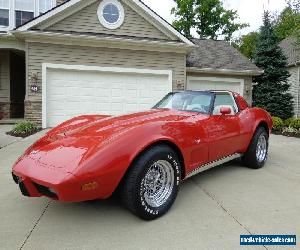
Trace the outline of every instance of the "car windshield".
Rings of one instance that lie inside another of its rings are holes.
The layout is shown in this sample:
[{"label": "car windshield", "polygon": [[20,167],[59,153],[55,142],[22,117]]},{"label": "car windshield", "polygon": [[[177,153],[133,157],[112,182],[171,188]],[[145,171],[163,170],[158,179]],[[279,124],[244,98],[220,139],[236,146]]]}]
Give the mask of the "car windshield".
[{"label": "car windshield", "polygon": [[170,93],[166,96],[152,108],[157,109],[172,109],[184,111],[199,112],[207,114],[210,112],[211,105],[212,105],[213,98],[214,94],[210,92],[192,91],[188,91],[184,92]]}]

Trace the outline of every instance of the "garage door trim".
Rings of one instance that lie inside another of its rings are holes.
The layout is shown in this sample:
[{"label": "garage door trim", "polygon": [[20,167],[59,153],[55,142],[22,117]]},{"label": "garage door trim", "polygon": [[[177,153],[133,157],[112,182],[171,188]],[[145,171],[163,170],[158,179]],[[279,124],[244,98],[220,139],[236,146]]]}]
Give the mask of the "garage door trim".
[{"label": "garage door trim", "polygon": [[189,85],[191,81],[203,80],[204,81],[226,82],[231,83],[229,82],[240,83],[240,93],[242,93],[243,95],[245,82],[244,79],[233,78],[215,77],[193,77],[189,76],[188,78],[187,76],[187,89],[189,89]]},{"label": "garage door trim", "polygon": [[58,64],[46,63],[42,63],[42,127],[45,128],[47,127],[47,87],[46,89],[47,81],[47,70],[50,69],[62,69],[66,70],[85,71],[101,72],[120,73],[128,73],[141,74],[164,75],[168,77],[168,82],[172,87],[172,70],[164,70],[144,69],[136,68],[114,67],[102,67],[96,66],[76,65]]}]

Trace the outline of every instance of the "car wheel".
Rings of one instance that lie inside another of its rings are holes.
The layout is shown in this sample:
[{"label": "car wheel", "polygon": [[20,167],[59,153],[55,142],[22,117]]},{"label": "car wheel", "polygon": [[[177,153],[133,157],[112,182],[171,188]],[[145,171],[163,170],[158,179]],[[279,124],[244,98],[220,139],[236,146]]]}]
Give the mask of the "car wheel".
[{"label": "car wheel", "polygon": [[254,169],[258,169],[264,166],[268,156],[269,136],[267,132],[264,128],[260,127],[256,130],[256,131],[254,135],[247,151],[243,156],[242,159],[243,162],[246,166]]},{"label": "car wheel", "polygon": [[181,178],[181,169],[180,162],[175,152],[170,147],[163,145],[158,145],[151,148],[138,157],[130,168],[125,177],[121,190],[121,198],[123,203],[128,209],[141,218],[147,220],[152,220],[161,216],[167,212],[175,201],[179,189]]}]

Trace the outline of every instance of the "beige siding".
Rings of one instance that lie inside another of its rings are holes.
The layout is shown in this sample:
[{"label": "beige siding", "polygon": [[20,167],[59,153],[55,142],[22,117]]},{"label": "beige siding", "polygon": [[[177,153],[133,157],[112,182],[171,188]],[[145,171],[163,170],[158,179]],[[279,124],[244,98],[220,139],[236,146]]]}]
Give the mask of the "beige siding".
[{"label": "beige siding", "polygon": [[10,81],[9,60],[9,52],[7,51],[0,51],[0,102],[9,102],[10,100]]},{"label": "beige siding", "polygon": [[[121,67],[147,69],[172,70],[173,72],[173,79],[174,89],[183,89],[185,82],[186,58],[185,54],[170,53],[143,51],[137,51],[116,49],[88,47],[72,46],[56,45],[36,43],[28,43],[28,80],[30,86],[30,76],[37,73],[39,76],[38,84],[41,88],[42,74],[42,63],[68,64],[75,65],[81,65],[109,67]],[[41,100],[41,93],[33,93],[28,90],[28,100]]]},{"label": "beige siding", "polygon": [[168,37],[133,10],[125,4],[123,4],[125,13],[125,18],[124,22],[121,27],[115,30],[110,30],[106,28],[101,25],[98,19],[97,12],[100,1],[94,3],[74,14],[60,21],[52,26],[47,28],[46,30],[56,31],[79,32],[97,33],[106,34],[137,37],[141,37],[159,39],[166,39],[171,40]]},{"label": "beige siding", "polygon": [[300,92],[299,79],[299,74],[300,68],[299,66],[297,67],[293,67],[289,68],[289,71],[291,75],[288,81],[290,85],[290,91],[293,96],[294,104],[294,111],[295,115],[299,117],[300,115],[299,100],[300,102],[299,96]]},{"label": "beige siding", "polygon": [[250,76],[243,76],[229,75],[213,74],[195,73],[187,73],[187,76],[200,77],[213,77],[228,78],[243,79],[244,81],[244,91],[243,95],[246,101],[250,104],[252,104],[252,77]]}]

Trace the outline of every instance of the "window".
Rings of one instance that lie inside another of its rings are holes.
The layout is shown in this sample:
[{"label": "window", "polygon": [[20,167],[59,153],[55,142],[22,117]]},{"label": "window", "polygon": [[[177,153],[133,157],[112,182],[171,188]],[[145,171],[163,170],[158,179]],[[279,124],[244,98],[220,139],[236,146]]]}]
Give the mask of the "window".
[{"label": "window", "polygon": [[26,11],[30,12],[34,12],[34,0],[15,0],[15,10]]},{"label": "window", "polygon": [[54,7],[53,4],[53,0],[39,0],[39,13],[41,14],[46,12]]},{"label": "window", "polygon": [[15,12],[16,16],[16,27],[20,26],[25,23],[32,19],[33,19],[34,15],[34,13],[33,12],[21,11],[17,11]]},{"label": "window", "polygon": [[234,114],[237,113],[238,109],[234,99],[233,97],[230,93],[222,92],[216,93],[214,108],[213,114],[216,115],[218,115],[220,112],[220,107],[223,106],[230,106],[232,109],[232,111]]},{"label": "window", "polygon": [[187,91],[185,92],[171,93],[162,99],[159,103],[154,106],[154,109],[172,109],[186,111],[194,112],[198,112],[207,114],[210,112],[210,108],[213,100],[213,93],[209,92],[201,91]]},{"label": "window", "polygon": [[124,21],[124,9],[120,2],[116,0],[103,0],[100,4],[98,10],[98,17],[101,24],[105,27],[109,29],[116,29],[120,27]]},{"label": "window", "polygon": [[0,0],[0,26],[8,27],[9,25],[9,0]]},{"label": "window", "polygon": [[120,14],[118,9],[116,5],[110,3],[105,6],[103,10],[103,16],[106,22],[113,24],[117,22],[119,18]]},{"label": "window", "polygon": [[16,27],[17,27],[25,23],[34,18],[34,0],[15,0],[15,23]]}]

